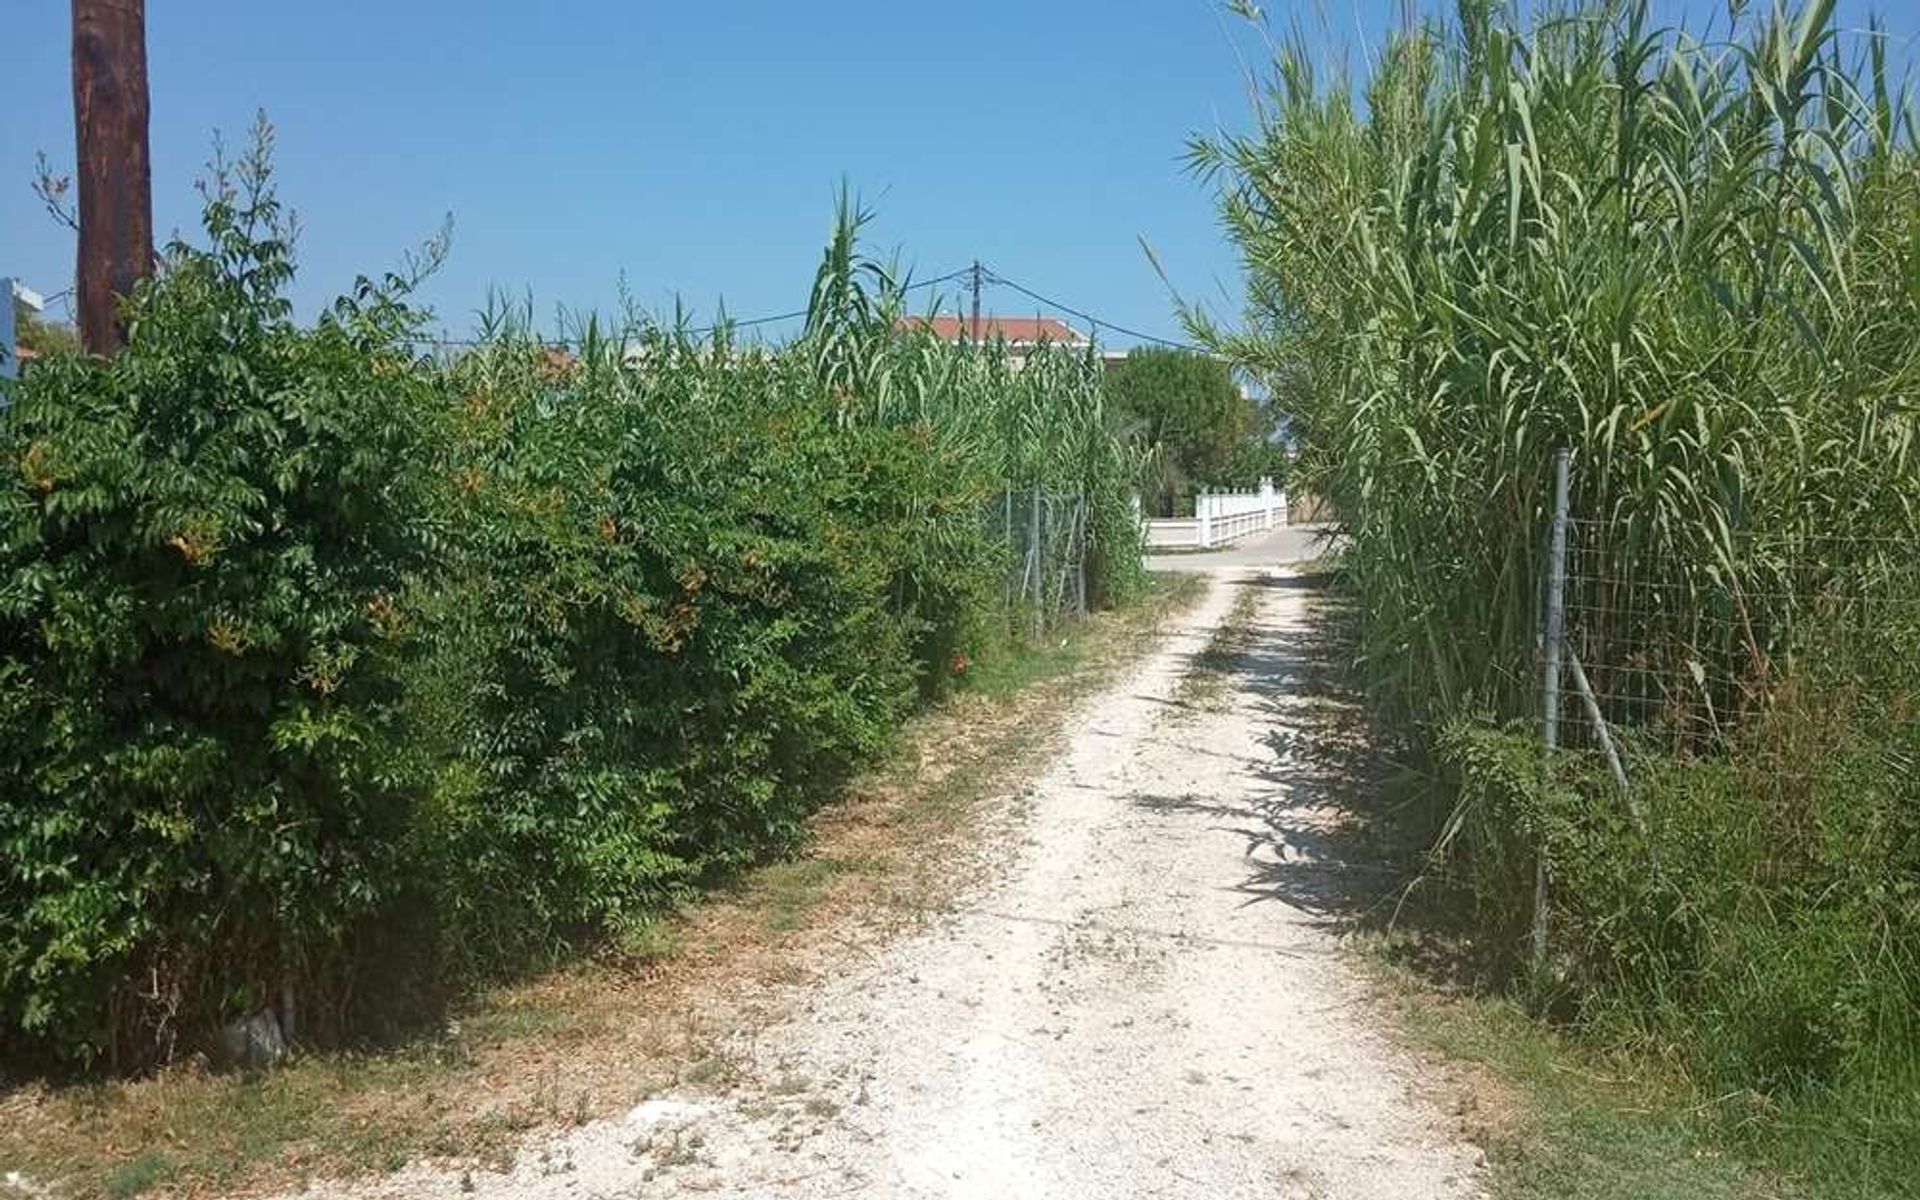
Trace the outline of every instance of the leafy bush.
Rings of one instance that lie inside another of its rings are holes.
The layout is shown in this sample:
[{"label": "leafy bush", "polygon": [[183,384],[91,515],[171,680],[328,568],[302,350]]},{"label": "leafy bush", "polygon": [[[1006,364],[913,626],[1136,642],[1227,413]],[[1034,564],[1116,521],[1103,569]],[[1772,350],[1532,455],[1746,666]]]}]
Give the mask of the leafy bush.
[{"label": "leafy bush", "polygon": [[598,342],[555,371],[538,347],[506,337],[452,364],[448,379],[465,402],[455,452],[454,551],[436,640],[466,702],[432,712],[452,767],[416,829],[453,949],[469,968],[521,959],[541,941],[639,921],[696,879],[792,844],[804,815],[859,761],[882,745],[913,694],[908,623],[886,605],[901,538],[872,516],[873,497],[902,492],[923,462],[907,438],[836,430],[809,374],[784,359],[713,356],[656,335],[645,369],[623,368],[617,346]]},{"label": "leafy bush", "polygon": [[[220,1020],[268,1008],[308,1039],[379,1033],[456,986],[635,929],[687,890],[796,843],[807,815],[886,742],[915,699],[940,694],[983,640],[1006,637],[1013,554],[994,502],[1015,485],[1074,495],[1094,602],[1124,596],[1141,570],[1128,497],[1136,465],[1102,415],[1092,363],[1043,353],[1014,373],[1002,347],[949,346],[895,330],[903,289],[856,250],[859,216],[842,208],[805,335],[785,348],[739,347],[724,329],[704,343],[633,321],[614,339],[590,322],[572,352],[542,344],[520,320],[490,320],[476,346],[439,357],[417,355],[424,319],[405,302],[418,273],[362,284],[306,329],[281,296],[293,270],[262,140],[207,190],[205,249],[175,244],[160,275],[128,300],[128,348],[111,362],[65,354],[36,364],[0,416],[0,767],[0,1025],[9,1059],[142,1066],[204,1041]],[[1042,625],[1073,611],[1059,575],[1046,593]]]},{"label": "leafy bush", "polygon": [[309,329],[296,327],[279,292],[292,270],[262,148],[214,177],[206,209],[207,249],[174,244],[159,278],[130,300],[130,340],[114,361],[57,355],[29,372],[0,417],[0,459],[11,469],[0,496],[0,906],[0,1027],[74,1057],[143,1062],[211,1012],[257,1006],[296,982],[328,974],[353,924],[379,910],[403,875],[397,857],[410,812],[407,787],[389,768],[410,619],[397,602],[431,547],[424,486],[403,467],[420,455],[430,392],[403,350],[413,319],[395,298],[404,281],[362,286]]}]

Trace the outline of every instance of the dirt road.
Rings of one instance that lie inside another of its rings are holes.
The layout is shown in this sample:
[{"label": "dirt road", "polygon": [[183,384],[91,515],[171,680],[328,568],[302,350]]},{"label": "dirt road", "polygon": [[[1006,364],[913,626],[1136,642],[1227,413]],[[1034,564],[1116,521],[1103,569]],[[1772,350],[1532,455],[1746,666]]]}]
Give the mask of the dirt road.
[{"label": "dirt road", "polygon": [[[1351,866],[1334,857],[1322,786],[1326,764],[1307,733],[1325,702],[1308,685],[1321,652],[1311,587],[1283,569],[1246,564],[1244,546],[1230,563],[1183,562],[1217,572],[1208,595],[1132,674],[1084,706],[1046,770],[1007,808],[990,881],[929,927],[841,965],[806,995],[793,1018],[733,1048],[727,1080],[647,1101],[622,1120],[589,1124],[528,1149],[507,1173],[443,1173],[420,1167],[339,1195],[553,1197],[946,1197],[1439,1198],[1477,1195],[1476,1152],[1453,1138],[1410,1062],[1375,1028],[1329,924]],[[1195,659],[1214,674],[1191,683]]]}]

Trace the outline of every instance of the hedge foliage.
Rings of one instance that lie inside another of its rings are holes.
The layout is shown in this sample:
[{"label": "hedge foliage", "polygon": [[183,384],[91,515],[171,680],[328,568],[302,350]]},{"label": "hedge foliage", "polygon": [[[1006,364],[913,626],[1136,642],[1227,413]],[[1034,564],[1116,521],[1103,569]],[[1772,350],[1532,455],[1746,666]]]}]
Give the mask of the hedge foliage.
[{"label": "hedge foliage", "polygon": [[555,352],[515,320],[490,320],[475,347],[426,354],[409,275],[362,281],[313,324],[296,323],[283,294],[293,267],[262,141],[207,188],[206,244],[170,246],[162,272],[130,298],[127,348],[113,360],[53,355],[0,401],[0,1040],[15,1063],[142,1066],[200,1044],[221,1020],[270,1006],[299,1037],[348,1038],[451,987],[639,927],[688,888],[795,842],[806,814],[887,741],[903,714],[1014,622],[1001,609],[1010,555],[990,514],[1006,488],[1071,486],[1090,498],[1099,590],[1117,599],[1138,580],[1139,545],[1127,504],[1139,461],[1105,425],[1092,364],[1055,352],[1014,373],[1000,351],[896,334],[902,287],[855,248],[861,215],[843,209],[815,288],[814,317],[792,346],[756,349],[631,322],[613,337],[589,322],[573,352]]}]

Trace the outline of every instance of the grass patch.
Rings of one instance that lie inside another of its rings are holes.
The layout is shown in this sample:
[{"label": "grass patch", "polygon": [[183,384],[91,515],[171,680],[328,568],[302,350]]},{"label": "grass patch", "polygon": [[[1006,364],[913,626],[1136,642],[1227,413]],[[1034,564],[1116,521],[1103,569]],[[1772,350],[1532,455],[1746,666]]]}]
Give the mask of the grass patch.
[{"label": "grass patch", "polygon": [[107,1177],[103,1189],[106,1195],[117,1200],[137,1196],[150,1190],[166,1180],[171,1171],[168,1161],[164,1155],[148,1152],[116,1169]]},{"label": "grass patch", "polygon": [[1200,652],[1194,656],[1175,691],[1174,700],[1191,708],[1209,708],[1219,700],[1234,669],[1253,642],[1253,623],[1259,607],[1259,595],[1253,588],[1241,586],[1233,606],[1225,620],[1217,626]]},{"label": "grass patch", "polygon": [[[981,762],[972,766],[955,769],[917,789],[894,815],[896,823],[907,828],[939,833],[955,831],[964,824],[976,801],[1003,776],[1004,771],[998,763]],[[1037,753],[1046,742],[1049,730],[1044,727],[1006,729],[997,740],[1009,761],[1022,761]]]},{"label": "grass patch", "polygon": [[[1453,1060],[1484,1068],[1493,1090],[1508,1093],[1511,1110],[1503,1121],[1469,1121],[1472,1134],[1488,1153],[1494,1200],[1907,1200],[1920,1195],[1920,1169],[1886,1151],[1877,1159],[1843,1128],[1855,1100],[1842,1096],[1774,1103],[1747,1091],[1711,1096],[1690,1080],[1643,1053],[1602,1051],[1566,1037],[1504,999],[1438,998],[1418,981],[1406,983],[1402,1025],[1414,1039]],[[1920,1104],[1912,1091],[1887,1095],[1887,1106]]]},{"label": "grass patch", "polygon": [[755,872],[752,886],[760,892],[766,915],[765,927],[769,933],[783,933],[798,927],[824,899],[829,888],[841,875],[856,868],[851,864],[829,857],[813,857],[772,865]]},{"label": "grass patch", "polygon": [[577,1015],[560,1008],[536,1003],[508,1003],[480,1007],[469,1014],[461,1023],[459,1034],[463,1041],[479,1045],[492,1045],[536,1037],[553,1037],[569,1031],[579,1032]]},{"label": "grass patch", "polygon": [[[1011,632],[984,648],[970,664],[961,682],[961,693],[991,699],[1005,699],[1038,682],[1067,675],[1085,666],[1089,657],[1102,652],[1102,644],[1112,637],[1116,629],[1096,621],[1073,624],[1049,632],[1042,639]],[[1146,623],[1130,622],[1137,632],[1142,627],[1150,634],[1159,615],[1191,604],[1205,591],[1205,577],[1190,573],[1160,573],[1149,576],[1144,596],[1135,604],[1133,611],[1150,619]],[[1024,621],[1016,615],[1013,627],[1024,628]]]},{"label": "grass patch", "polygon": [[733,1059],[722,1053],[713,1053],[700,1058],[687,1067],[682,1076],[682,1081],[691,1086],[704,1088],[723,1089],[731,1086],[740,1077],[740,1067]]},{"label": "grass patch", "polygon": [[1390,988],[1401,1026],[1413,1041],[1456,1063],[1472,1064],[1455,1107],[1470,1137],[1487,1152],[1493,1200],[1812,1200],[1840,1193],[1802,1190],[1731,1149],[1715,1110],[1683,1079],[1650,1063],[1593,1053],[1567,1041],[1507,1000],[1442,996],[1404,968],[1383,968],[1396,979]]},{"label": "grass patch", "polygon": [[964,878],[960,848],[983,798],[1016,784],[1078,701],[1152,644],[1161,621],[1202,594],[1204,582],[1192,576],[1161,576],[1137,605],[1093,617],[1044,646],[1029,648],[970,676],[957,696],[912,720],[895,755],[851,783],[842,799],[815,816],[812,843],[796,857],[749,871],[695,904],[617,933],[600,954],[522,982],[488,989],[463,1003],[437,1035],[386,1052],[301,1054],[262,1076],[214,1075],[189,1064],[142,1079],[68,1086],[28,1082],[0,1090],[0,1179],[13,1170],[62,1197],[190,1195],[300,1186],[306,1180],[389,1172],[420,1158],[504,1166],[528,1132],[621,1112],[653,1093],[679,1086],[725,1088],[745,1070],[720,1049],[729,1033],[775,1016],[767,992],[810,974],[820,957],[918,919]]},{"label": "grass patch", "polygon": [[969,665],[962,684],[963,693],[993,699],[1008,697],[1040,680],[1072,670],[1081,663],[1086,652],[1085,635],[1077,629],[1068,629],[1036,642],[1003,641],[985,648]]}]

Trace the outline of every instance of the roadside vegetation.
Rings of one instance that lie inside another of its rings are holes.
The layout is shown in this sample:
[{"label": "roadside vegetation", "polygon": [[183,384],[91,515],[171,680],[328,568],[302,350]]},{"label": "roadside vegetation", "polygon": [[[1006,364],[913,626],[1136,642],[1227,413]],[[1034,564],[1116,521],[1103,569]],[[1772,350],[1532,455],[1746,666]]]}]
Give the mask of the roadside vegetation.
[{"label": "roadside vegetation", "polygon": [[300,1048],[270,1071],[216,1072],[194,1058],[134,1078],[25,1083],[0,1096],[0,1181],[12,1170],[62,1196],[184,1195],[301,1186],[304,1181],[382,1174],[423,1159],[482,1166],[507,1162],[533,1132],[621,1115],[652,1094],[724,1090],[741,1070],[728,1047],[779,1017],[823,966],[860,954],[936,912],[991,859],[977,852],[1015,811],[1017,789],[1077,704],[1155,643],[1160,623],[1188,607],[1202,590],[1195,576],[1168,576],[1149,583],[1134,603],[1064,627],[1040,646],[1006,642],[957,683],[949,696],[909,718],[891,749],[848,781],[790,852],[659,912],[645,925],[551,970],[476,988],[452,1001],[432,1027],[393,1047]]},{"label": "roadside vegetation", "polygon": [[[1108,425],[1092,358],[1042,350],[1017,372],[999,347],[954,346],[896,331],[904,283],[858,248],[863,215],[844,201],[815,281],[804,334],[783,347],[741,345],[725,325],[701,336],[638,318],[583,321],[560,351],[510,311],[490,315],[471,344],[437,348],[409,294],[444,246],[382,279],[365,279],[310,324],[295,321],[284,292],[294,268],[263,129],[250,151],[207,182],[204,241],[173,243],[157,276],[130,298],[128,347],[112,361],[52,352],[7,389],[0,434],[0,1043],[11,1072],[140,1071],[213,1048],[222,1023],[248,1016],[305,1045],[361,1045],[410,1036],[479,983],[541,969],[591,948],[649,947],[662,912],[800,844],[810,815],[889,748],[908,713],[962,685],[974,661],[993,662],[1143,588],[1133,496],[1140,458]],[[1014,545],[1010,496],[1039,496],[1069,518],[1045,544]]]},{"label": "roadside vegetation", "polygon": [[1143,510],[1160,517],[1191,516],[1196,492],[1203,487],[1237,489],[1252,487],[1264,476],[1284,487],[1288,455],[1279,437],[1278,418],[1270,402],[1245,395],[1230,366],[1220,358],[1185,349],[1152,346],[1135,349],[1119,362],[1108,364],[1102,378],[1104,402],[1116,423],[1136,444],[1151,451],[1143,495]]},{"label": "roadside vegetation", "polygon": [[[1249,282],[1245,325],[1229,332],[1192,313],[1194,330],[1281,394],[1303,446],[1298,473],[1345,521],[1344,581],[1359,603],[1357,662],[1373,711],[1424,790],[1399,816],[1433,851],[1412,903],[1431,905],[1457,953],[1450,974],[1551,1020],[1586,1052],[1626,1055],[1710,1117],[1711,1142],[1770,1171],[1783,1190],[1847,1196],[1913,1194],[1920,1130],[1920,618],[1912,552],[1920,542],[1920,271],[1920,175],[1909,99],[1874,32],[1843,32],[1829,3],[1757,6],[1710,31],[1659,26],[1644,3],[1577,3],[1525,17],[1512,6],[1473,0],[1452,20],[1397,35],[1358,81],[1326,72],[1300,41],[1278,40],[1251,134],[1197,139],[1192,160],[1221,190],[1224,225],[1243,253]],[[1575,752],[1543,759],[1541,661],[1555,451],[1572,457],[1568,643],[1596,682],[1598,721],[1569,682],[1559,714]]]},{"label": "roadside vegetation", "polygon": [[1426,980],[1390,972],[1384,989],[1389,1009],[1416,1046],[1444,1057],[1439,1088],[1460,1128],[1485,1150],[1491,1195],[1502,1200],[1787,1200],[1791,1197],[1858,1197],[1852,1184],[1815,1177],[1801,1187],[1734,1151],[1727,1127],[1745,1114],[1728,1114],[1673,1067],[1630,1054],[1612,1053],[1562,1035],[1508,997],[1435,994]]}]

